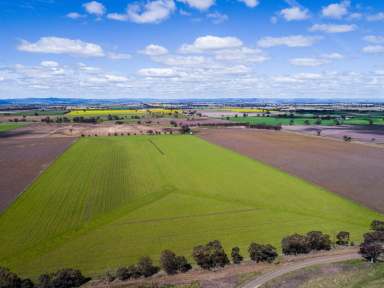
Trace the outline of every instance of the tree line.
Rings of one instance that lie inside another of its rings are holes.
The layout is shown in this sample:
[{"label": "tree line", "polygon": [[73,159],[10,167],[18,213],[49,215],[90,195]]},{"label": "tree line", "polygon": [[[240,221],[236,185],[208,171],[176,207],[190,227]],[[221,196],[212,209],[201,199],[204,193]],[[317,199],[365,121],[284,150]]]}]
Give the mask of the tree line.
[{"label": "tree line", "polygon": [[[170,250],[165,250],[160,253],[159,266],[155,265],[150,257],[143,257],[134,265],[119,267],[116,271],[107,273],[105,278],[109,283],[117,279],[122,281],[131,279],[146,278],[158,273],[161,269],[170,275],[186,272],[193,268],[186,257],[177,254]],[[65,288],[78,287],[90,280],[90,278],[86,278],[79,270],[73,269],[62,269],[54,273],[40,275],[37,282],[33,283],[30,279],[23,279],[8,269],[0,267],[0,288]],[[321,231],[311,231],[303,235],[297,233],[284,237],[281,241],[282,254],[287,255],[296,255],[309,253],[313,251],[330,250],[334,244],[341,246],[355,245],[350,239],[350,233],[346,231],[341,231],[337,234],[335,243],[332,242],[329,234],[322,233]],[[196,264],[201,268],[205,270],[213,270],[231,264],[240,264],[244,259],[239,247],[233,247],[228,256],[220,241],[215,240],[207,243],[194,247],[191,255]],[[384,262],[384,221],[374,220],[370,226],[371,230],[363,235],[363,241],[359,247],[359,251],[363,258],[371,262]],[[247,251],[250,259],[257,263],[261,262],[272,263],[279,256],[276,248],[269,244],[263,244],[252,242],[248,247]]]}]

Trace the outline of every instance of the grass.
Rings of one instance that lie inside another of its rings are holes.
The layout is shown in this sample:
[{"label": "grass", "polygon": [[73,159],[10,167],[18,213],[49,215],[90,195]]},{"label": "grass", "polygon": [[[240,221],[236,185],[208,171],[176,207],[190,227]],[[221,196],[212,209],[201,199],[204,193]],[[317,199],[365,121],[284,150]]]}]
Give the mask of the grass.
[{"label": "grass", "polygon": [[6,266],[24,276],[35,277],[41,273],[64,267],[79,268],[88,275],[94,276],[119,266],[136,262],[139,257],[147,255],[157,261],[160,252],[165,249],[171,249],[178,253],[190,257],[193,246],[215,239],[221,240],[228,252],[234,245],[239,246],[244,254],[250,242],[270,243],[278,246],[282,237],[293,232],[303,233],[312,230],[321,230],[333,235],[340,230],[350,231],[354,241],[358,241],[373,219],[383,217],[379,214],[287,174],[238,154],[211,144],[194,136],[162,136],[108,137],[83,138],[73,145],[40,176],[17,201],[0,216],[0,265]]},{"label": "grass", "polygon": [[0,123],[0,133],[3,132],[11,131],[12,130],[23,126],[26,124],[18,123]]},{"label": "grass", "polygon": [[[263,116],[259,117],[255,116],[250,116],[244,117],[238,116],[240,117],[230,117],[230,120],[239,122],[243,123],[258,124],[281,125],[292,125],[291,122],[293,119],[293,125],[306,125],[306,120],[311,125],[315,125],[317,120],[311,117],[295,117],[294,119],[282,117],[269,117]],[[375,125],[384,125],[384,119],[380,117],[371,117],[373,118],[365,117],[356,117],[341,121],[341,124],[350,125],[369,125],[370,123],[368,119],[371,119]],[[336,121],[332,119],[328,120],[321,120],[321,125],[328,126],[335,125]]]},{"label": "grass", "polygon": [[140,110],[128,109],[106,109],[100,110],[96,109],[80,110],[73,110],[69,113],[66,115],[75,117],[77,116],[90,117],[101,116],[116,115],[114,116],[137,115],[153,114],[162,115],[170,115],[180,113],[182,112],[179,110],[163,109],[159,108],[155,108],[155,109]]},{"label": "grass", "polygon": [[321,288],[325,287],[344,288],[375,288],[384,287],[384,264],[371,264],[360,261],[347,262],[317,266],[304,269],[285,275],[262,286],[264,288],[282,287],[283,284],[288,287],[307,288]]}]

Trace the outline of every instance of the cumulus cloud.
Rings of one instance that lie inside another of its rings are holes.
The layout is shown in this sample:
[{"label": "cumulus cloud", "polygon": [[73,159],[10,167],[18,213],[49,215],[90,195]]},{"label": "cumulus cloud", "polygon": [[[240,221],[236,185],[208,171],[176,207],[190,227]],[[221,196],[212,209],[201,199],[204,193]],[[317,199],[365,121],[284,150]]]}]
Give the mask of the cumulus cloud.
[{"label": "cumulus cloud", "polygon": [[57,62],[53,61],[42,61],[40,64],[41,66],[46,67],[58,67],[59,65]]},{"label": "cumulus cloud", "polygon": [[244,3],[247,7],[254,8],[258,6],[259,4],[259,0],[237,0]]},{"label": "cumulus cloud", "polygon": [[155,57],[152,59],[156,62],[171,66],[198,66],[202,64],[206,63],[206,58],[202,56],[189,56],[171,55],[167,55],[169,56],[161,57]]},{"label": "cumulus cloud", "polygon": [[382,45],[370,45],[365,47],[364,46],[363,51],[364,53],[373,54],[379,54],[384,53],[384,46]]},{"label": "cumulus cloud", "polygon": [[85,17],[85,16],[77,12],[71,12],[67,14],[66,17],[68,18],[75,19],[79,19]]},{"label": "cumulus cloud", "polygon": [[142,54],[150,56],[156,56],[163,55],[168,53],[168,50],[164,47],[159,45],[153,44],[148,44],[143,50],[139,51]]},{"label": "cumulus cloud", "polygon": [[108,52],[107,55],[108,58],[112,60],[125,60],[130,59],[133,57],[130,54],[124,53]]},{"label": "cumulus cloud", "polygon": [[204,51],[209,50],[215,50],[222,49],[239,47],[243,45],[242,41],[235,37],[221,37],[209,35],[196,38],[193,44],[183,44],[180,49],[180,52],[185,53],[195,53]]},{"label": "cumulus cloud", "polygon": [[368,15],[367,18],[368,21],[384,21],[384,12],[379,12],[379,13],[371,15]]},{"label": "cumulus cloud", "polygon": [[97,16],[101,16],[105,14],[106,10],[105,6],[101,3],[96,1],[92,1],[83,4],[84,9],[88,12],[86,13],[92,14]]},{"label": "cumulus cloud", "polygon": [[183,3],[184,3],[193,8],[195,8],[199,10],[206,10],[208,9],[215,4],[215,0],[176,0]]},{"label": "cumulus cloud", "polygon": [[300,35],[291,35],[293,36],[277,37],[266,37],[262,38],[257,42],[258,46],[264,48],[268,48],[277,46],[298,47],[308,47],[313,45],[321,39],[321,37],[306,36]]},{"label": "cumulus cloud", "polygon": [[280,12],[280,14],[284,19],[288,21],[292,21],[305,20],[310,18],[309,12],[308,9],[302,9],[299,7],[292,7],[290,8],[282,9]]},{"label": "cumulus cloud", "polygon": [[106,18],[119,21],[129,21],[140,24],[153,23],[159,23],[167,19],[170,15],[176,8],[175,4],[173,0],[153,0],[155,1],[150,1],[144,4],[132,4],[128,5],[126,12],[122,14],[116,13],[109,13]]},{"label": "cumulus cloud", "polygon": [[384,36],[372,35],[368,35],[363,38],[364,40],[370,43],[379,44],[384,43]]},{"label": "cumulus cloud", "polygon": [[357,28],[357,26],[352,24],[336,25],[338,24],[314,24],[309,30],[313,32],[317,32],[317,31],[321,32],[330,33],[343,33],[355,31]]},{"label": "cumulus cloud", "polygon": [[160,78],[167,77],[165,78],[172,77],[176,77],[181,76],[172,68],[143,68],[138,71],[138,75],[146,77],[162,77]]},{"label": "cumulus cloud", "polygon": [[328,63],[325,59],[317,58],[293,58],[295,59],[291,59],[290,62],[292,65],[299,66],[305,66],[314,67],[326,64],[327,63]]},{"label": "cumulus cloud", "polygon": [[348,14],[348,9],[350,5],[350,1],[344,1],[340,3],[334,3],[330,4],[327,6],[322,8],[322,15],[325,17],[336,19],[340,19]]},{"label": "cumulus cloud", "polygon": [[215,58],[216,60],[225,61],[229,61],[242,62],[249,63],[247,62],[261,63],[267,61],[269,58],[262,50],[258,49],[254,49],[246,47],[239,47],[241,48],[228,49],[220,50],[215,52]]},{"label": "cumulus cloud", "polygon": [[77,39],[75,40],[66,38],[54,37],[41,37],[38,41],[33,43],[25,40],[20,41],[22,42],[17,47],[19,51],[35,53],[65,54],[75,55],[79,56],[90,57],[100,57],[105,55],[105,54],[101,46],[97,45],[97,44],[85,42]]},{"label": "cumulus cloud", "polygon": [[218,12],[215,12],[207,14],[207,18],[210,19],[211,19],[212,23],[216,24],[220,24],[228,20],[228,16],[225,14],[223,14]]}]

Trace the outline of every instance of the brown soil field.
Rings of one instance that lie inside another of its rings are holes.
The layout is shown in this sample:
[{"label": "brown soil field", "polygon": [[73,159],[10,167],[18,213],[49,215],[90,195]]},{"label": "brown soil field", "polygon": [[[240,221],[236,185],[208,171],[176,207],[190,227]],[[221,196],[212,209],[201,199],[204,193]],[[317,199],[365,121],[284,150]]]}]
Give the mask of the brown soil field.
[{"label": "brown soil field", "polygon": [[58,156],[66,150],[75,139],[71,137],[51,137],[23,138],[17,137],[0,137],[0,213],[12,202],[14,201],[19,194],[23,192],[28,185]]},{"label": "brown soil field", "polygon": [[276,167],[282,170],[360,203],[379,212],[384,212],[384,148],[354,143],[345,143],[341,141],[318,137],[302,135],[293,133],[240,128],[221,128],[219,129],[201,129],[198,135],[208,141],[235,151],[254,159]]}]

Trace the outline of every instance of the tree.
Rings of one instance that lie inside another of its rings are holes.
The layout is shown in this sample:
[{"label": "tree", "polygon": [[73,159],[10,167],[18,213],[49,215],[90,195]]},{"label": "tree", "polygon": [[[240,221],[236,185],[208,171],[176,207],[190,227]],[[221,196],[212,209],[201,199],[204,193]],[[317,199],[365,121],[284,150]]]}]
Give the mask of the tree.
[{"label": "tree", "polygon": [[360,253],[362,257],[373,263],[380,261],[384,261],[384,243],[378,242],[373,242],[369,243],[362,243],[360,247]]},{"label": "tree", "polygon": [[12,272],[8,269],[6,268],[0,267],[0,288],[20,288],[21,286],[21,281],[22,281],[18,275]]},{"label": "tree", "polygon": [[307,237],[299,234],[293,234],[282,239],[282,250],[285,255],[293,255],[309,253],[311,249],[309,245],[308,244]]},{"label": "tree", "polygon": [[187,260],[184,256],[177,256],[176,258],[176,262],[178,267],[178,271],[184,273],[192,269],[192,266]]},{"label": "tree", "polygon": [[337,239],[336,242],[337,245],[341,245],[345,246],[349,244],[350,240],[350,233],[345,231],[340,231],[336,236]]},{"label": "tree", "polygon": [[155,274],[159,271],[159,268],[153,265],[151,258],[147,257],[141,257],[136,266],[137,268],[137,270],[140,274],[141,275],[145,277],[149,277]]},{"label": "tree", "polygon": [[214,240],[216,241],[212,241],[205,245],[201,245],[194,247],[192,255],[194,259],[199,266],[204,269],[210,269],[218,267],[223,267],[228,264],[229,264],[229,260],[221,244],[218,240]]},{"label": "tree", "polygon": [[131,276],[130,272],[127,267],[119,267],[116,272],[116,278],[122,281],[126,280],[130,278],[131,278]]},{"label": "tree", "polygon": [[38,286],[41,288],[64,288],[79,287],[91,279],[84,277],[80,271],[75,269],[61,269],[54,273],[48,274],[42,274],[39,278],[39,282]]},{"label": "tree", "polygon": [[178,271],[178,264],[176,260],[176,254],[173,252],[169,250],[166,250],[162,252],[160,258],[160,265],[163,270],[168,274],[176,274]]},{"label": "tree", "polygon": [[34,284],[30,279],[26,278],[28,279],[24,279],[21,281],[20,288],[33,288],[34,286]]},{"label": "tree", "polygon": [[373,220],[375,221],[372,221],[371,225],[371,229],[375,231],[384,231],[384,221],[377,220]]},{"label": "tree", "polygon": [[253,261],[260,262],[266,262],[271,263],[275,260],[278,255],[276,251],[276,248],[268,244],[266,245],[259,244],[255,243],[251,243],[248,249],[248,250],[250,257]]},{"label": "tree", "polygon": [[243,256],[241,256],[239,247],[236,247],[232,248],[231,254],[232,262],[235,264],[240,264],[243,260]]},{"label": "tree", "polygon": [[330,250],[331,248],[331,243],[330,236],[327,234],[323,234],[322,232],[318,231],[311,231],[306,234],[308,244],[311,250]]},{"label": "tree", "polygon": [[181,129],[181,133],[184,134],[189,134],[191,131],[190,127],[187,125],[182,125]]}]

